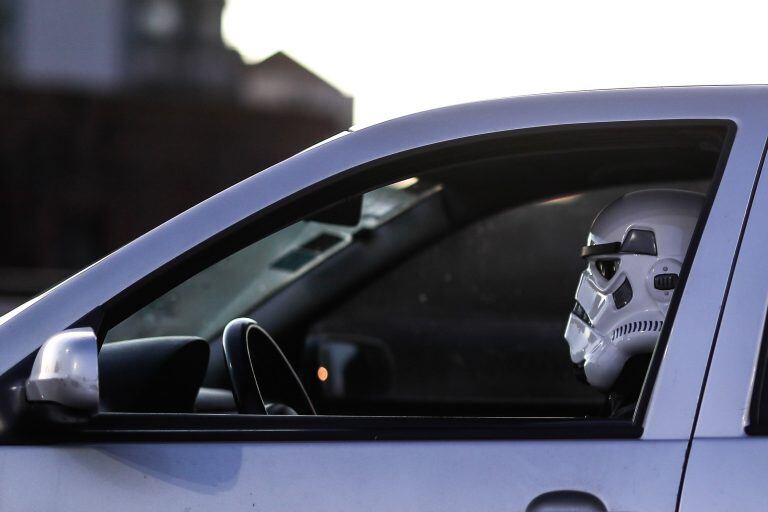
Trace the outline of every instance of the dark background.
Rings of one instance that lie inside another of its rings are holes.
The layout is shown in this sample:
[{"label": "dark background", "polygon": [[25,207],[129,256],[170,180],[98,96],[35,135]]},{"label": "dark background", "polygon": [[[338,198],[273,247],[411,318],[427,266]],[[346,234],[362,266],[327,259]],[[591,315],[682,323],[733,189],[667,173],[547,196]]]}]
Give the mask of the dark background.
[{"label": "dark background", "polygon": [[0,230],[0,314],[209,196],[313,144],[346,129],[352,121],[352,100],[281,52],[257,64],[245,65],[237,53],[223,44],[220,31],[223,0],[74,0],[63,2],[0,0]]}]

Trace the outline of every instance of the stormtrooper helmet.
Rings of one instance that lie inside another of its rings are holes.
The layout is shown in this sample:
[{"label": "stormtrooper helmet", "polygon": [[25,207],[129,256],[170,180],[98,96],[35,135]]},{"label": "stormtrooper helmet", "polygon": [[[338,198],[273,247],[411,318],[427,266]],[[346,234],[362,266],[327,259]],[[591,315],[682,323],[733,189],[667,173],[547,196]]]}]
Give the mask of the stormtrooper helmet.
[{"label": "stormtrooper helmet", "polygon": [[681,266],[703,203],[703,195],[682,190],[654,189],[629,193],[605,207],[594,220],[581,254],[588,266],[581,274],[575,297],[576,301],[567,323],[565,338],[569,345],[571,361],[583,368],[588,383],[605,391],[612,387],[628,359],[634,355],[651,353],[658,339],[674,289],[678,283]]}]

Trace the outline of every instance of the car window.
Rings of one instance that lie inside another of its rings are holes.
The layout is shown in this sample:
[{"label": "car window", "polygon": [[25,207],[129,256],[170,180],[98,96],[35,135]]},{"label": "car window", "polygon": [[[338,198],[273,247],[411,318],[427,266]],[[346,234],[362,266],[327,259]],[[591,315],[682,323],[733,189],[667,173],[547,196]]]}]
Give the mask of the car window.
[{"label": "car window", "polygon": [[301,221],[282,229],[211,266],[138,311],[110,330],[105,342],[125,339],[184,334],[197,336],[207,339],[221,333],[228,321],[249,311],[278,290],[294,281],[332,255],[347,246],[355,235],[365,230],[373,230],[435,192],[434,188],[419,187],[417,179],[409,179],[363,194],[360,221],[354,227],[311,221]]},{"label": "car window", "polygon": [[[405,261],[310,326],[306,341],[305,372],[314,401],[320,409],[339,414],[441,415],[446,414],[516,416],[598,416],[606,414],[606,393],[588,384],[569,358],[568,346],[563,337],[584,262],[579,254],[594,217],[608,204],[637,187],[615,187],[543,200],[508,209],[472,224]],[[706,191],[706,181],[665,184],[645,184],[643,189],[666,188]],[[636,380],[634,393],[639,393],[641,378]],[[641,360],[646,367],[651,353]]]},{"label": "car window", "polygon": [[[152,338],[143,346],[177,343],[181,348],[207,342],[210,357],[196,363],[207,368],[186,389],[199,389],[194,412],[248,412],[238,400],[231,353],[225,352],[222,332],[240,316],[256,321],[259,343],[274,365],[256,361],[252,345],[238,356],[259,383],[258,389],[268,389],[274,368],[285,366],[280,382],[296,380],[314,407],[303,407],[323,415],[612,418],[631,419],[667,309],[677,291],[687,247],[715,172],[726,137],[723,126],[632,128],[622,132],[607,128],[538,136],[480,147],[476,155],[462,144],[402,162],[386,161],[381,169],[366,170],[378,186],[364,185],[359,220],[351,225],[317,210],[207,267],[110,327],[104,338],[109,364],[117,368],[123,346],[137,347],[135,339]],[[662,189],[695,192],[696,211],[690,215],[672,266],[665,261],[633,281],[634,295],[662,296],[654,317],[633,318],[600,332],[592,322],[602,303],[617,311],[632,300],[628,284],[600,290],[590,303],[578,295],[586,276],[624,276],[635,260],[651,264],[664,257],[665,238],[654,241],[653,215],[641,218],[628,232],[614,233],[604,240],[590,234],[595,216],[624,195]],[[585,347],[574,347],[565,330],[576,325],[592,349],[622,338],[644,339],[641,349],[627,352],[607,385],[590,374]],[[300,411],[266,396],[261,411]]]}]

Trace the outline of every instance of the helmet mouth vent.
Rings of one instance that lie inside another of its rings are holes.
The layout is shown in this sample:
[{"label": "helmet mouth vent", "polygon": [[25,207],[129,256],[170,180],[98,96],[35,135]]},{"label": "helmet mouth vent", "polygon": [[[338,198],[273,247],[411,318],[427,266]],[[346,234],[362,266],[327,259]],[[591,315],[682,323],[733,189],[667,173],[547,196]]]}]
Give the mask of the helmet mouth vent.
[{"label": "helmet mouth vent", "polygon": [[610,338],[612,341],[632,333],[641,332],[659,332],[663,326],[663,321],[654,320],[650,321],[637,321],[626,323],[615,329],[611,333]]}]

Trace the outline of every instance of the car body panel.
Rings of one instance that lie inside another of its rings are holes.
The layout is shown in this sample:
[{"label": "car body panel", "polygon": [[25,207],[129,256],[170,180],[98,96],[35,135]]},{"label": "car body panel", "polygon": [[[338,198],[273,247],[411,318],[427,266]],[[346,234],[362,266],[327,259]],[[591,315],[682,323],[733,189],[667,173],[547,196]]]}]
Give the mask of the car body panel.
[{"label": "car body panel", "polygon": [[[368,442],[119,444],[86,446],[30,447],[6,447],[0,459],[0,508],[17,512],[48,510],[89,510],[106,507],[112,512],[144,510],[249,510],[382,511],[521,511],[538,495],[560,489],[587,489],[603,501],[609,510],[655,511],[673,509],[678,483],[667,481],[670,474],[678,474],[686,444],[681,442],[641,442],[636,440],[563,442],[535,441]],[[602,464],[589,463],[598,453]]]},{"label": "car body panel", "polygon": [[707,378],[687,468],[681,502],[681,510],[765,510],[765,476],[768,472],[768,437],[747,435],[745,428],[749,422],[749,409],[761,344],[763,340],[768,302],[768,272],[765,265],[768,260],[768,240],[765,223],[768,218],[768,174],[761,171],[736,262]]}]

